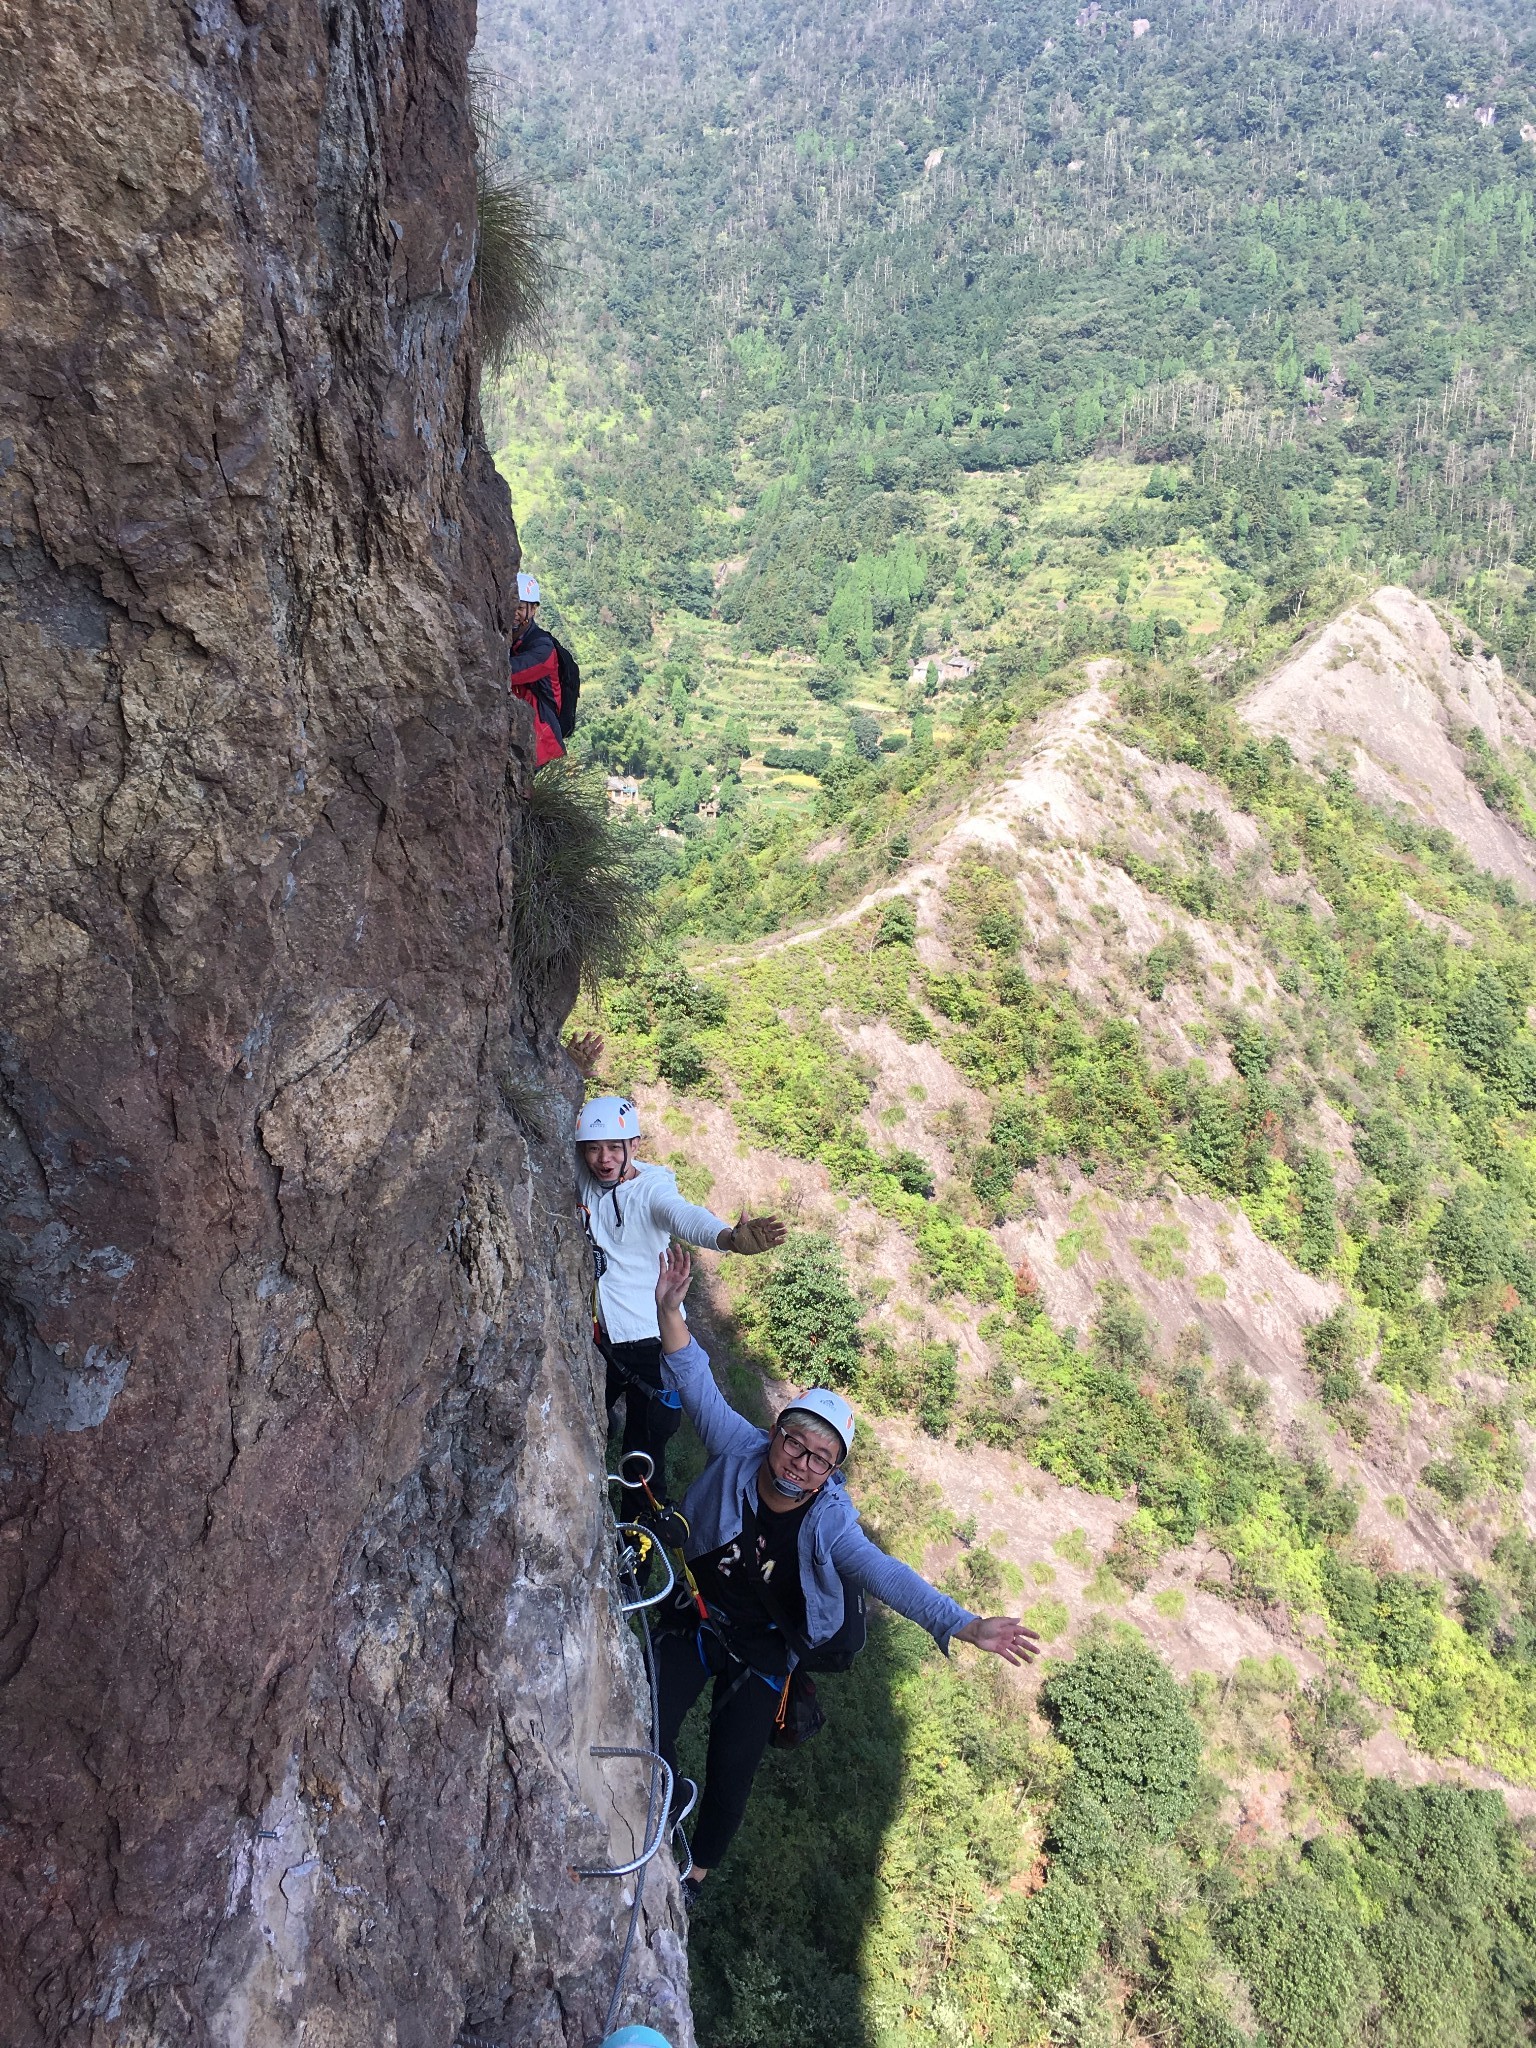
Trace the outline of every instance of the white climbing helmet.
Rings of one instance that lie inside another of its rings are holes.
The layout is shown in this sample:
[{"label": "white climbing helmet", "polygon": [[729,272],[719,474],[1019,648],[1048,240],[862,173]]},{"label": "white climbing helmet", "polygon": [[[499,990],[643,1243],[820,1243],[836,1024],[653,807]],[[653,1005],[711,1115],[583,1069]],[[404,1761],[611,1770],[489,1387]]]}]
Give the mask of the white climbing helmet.
[{"label": "white climbing helmet", "polygon": [[779,1418],[781,1425],[787,1417],[799,1414],[811,1417],[833,1432],[842,1442],[844,1460],[851,1449],[855,1431],[855,1421],[850,1405],[843,1396],[829,1389],[816,1387],[809,1390],[785,1409]]},{"label": "white climbing helmet", "polygon": [[517,576],[517,595],[520,602],[537,606],[541,601],[540,587],[536,578],[529,573],[519,572]]},{"label": "white climbing helmet", "polygon": [[576,1129],[576,1144],[637,1139],[642,1133],[637,1105],[627,1097],[605,1096],[595,1098],[585,1104],[580,1114]]}]

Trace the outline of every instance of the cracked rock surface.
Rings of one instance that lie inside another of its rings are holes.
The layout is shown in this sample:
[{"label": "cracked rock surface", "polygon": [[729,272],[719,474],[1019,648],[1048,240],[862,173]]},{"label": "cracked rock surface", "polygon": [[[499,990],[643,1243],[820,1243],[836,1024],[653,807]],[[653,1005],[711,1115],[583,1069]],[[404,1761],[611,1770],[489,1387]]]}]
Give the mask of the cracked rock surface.
[{"label": "cracked rock surface", "polygon": [[[571,1074],[557,1043],[562,997],[521,989],[506,932],[532,732],[501,680],[517,536],[480,436],[470,312],[476,212],[465,72],[474,12],[460,0],[59,1],[0,13],[0,1685],[0,2042],[37,2045],[447,2048],[457,2037],[574,2048],[600,2034],[632,1894],[568,1870],[632,1855],[645,1828],[645,1770],[588,1750],[643,1742],[639,1660],[617,1614],[582,1247],[569,1172]],[[665,1856],[652,1869],[624,2010],[692,2048],[674,1880]]]}]

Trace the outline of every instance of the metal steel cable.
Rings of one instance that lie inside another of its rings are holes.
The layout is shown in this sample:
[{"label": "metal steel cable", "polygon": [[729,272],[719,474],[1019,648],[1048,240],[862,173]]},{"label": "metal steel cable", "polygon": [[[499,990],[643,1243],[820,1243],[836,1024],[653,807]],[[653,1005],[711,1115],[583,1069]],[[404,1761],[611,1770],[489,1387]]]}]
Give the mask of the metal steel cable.
[{"label": "metal steel cable", "polygon": [[[659,1750],[659,1687],[649,1625],[642,1621],[640,1632],[651,1700],[651,1732],[652,1774],[644,1841],[649,1841],[656,1823],[655,1804],[662,1774]],[[614,2030],[641,1913],[644,1883],[648,1866],[648,1858],[635,1873],[634,1895],[614,1988],[603,2027],[605,2037]],[[629,1582],[637,1601],[640,1593],[638,1581],[630,1574]]]}]

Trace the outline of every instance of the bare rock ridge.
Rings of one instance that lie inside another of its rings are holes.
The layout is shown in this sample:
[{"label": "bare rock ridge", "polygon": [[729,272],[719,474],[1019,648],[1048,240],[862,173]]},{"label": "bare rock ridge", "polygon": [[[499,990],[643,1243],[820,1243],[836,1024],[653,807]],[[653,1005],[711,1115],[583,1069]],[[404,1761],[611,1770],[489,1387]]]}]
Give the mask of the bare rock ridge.
[{"label": "bare rock ridge", "polygon": [[[639,1741],[639,1672],[616,1608],[579,1240],[571,1217],[561,993],[521,988],[507,938],[532,733],[501,687],[499,660],[517,537],[479,436],[470,301],[475,224],[466,1],[251,0],[201,7],[67,0],[0,19],[0,704],[0,959],[0,2039],[3,2043],[447,2048],[466,2023],[481,2039],[573,2046],[600,2032],[628,1910],[618,1883],[576,1883],[567,1866],[632,1854],[645,1820],[640,1767],[591,1759],[591,1744]],[[656,1866],[626,2007],[692,2042],[670,1880]]]},{"label": "bare rock ridge", "polygon": [[1432,606],[1402,586],[1387,586],[1336,618],[1247,696],[1242,715],[1258,732],[1283,734],[1301,758],[1325,768],[1341,761],[1366,797],[1389,807],[1399,804],[1459,839],[1478,864],[1509,880],[1526,896],[1536,895],[1536,863],[1529,842],[1515,825],[1492,809],[1466,773],[1465,740],[1476,731],[1494,746],[1536,743],[1536,714],[1505,677],[1497,656],[1466,641],[1457,646]]}]

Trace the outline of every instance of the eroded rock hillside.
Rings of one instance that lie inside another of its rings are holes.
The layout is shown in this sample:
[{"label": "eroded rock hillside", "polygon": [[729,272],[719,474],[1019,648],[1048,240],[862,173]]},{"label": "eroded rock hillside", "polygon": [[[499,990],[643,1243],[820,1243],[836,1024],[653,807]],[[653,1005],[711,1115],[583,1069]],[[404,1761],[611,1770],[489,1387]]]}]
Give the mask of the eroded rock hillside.
[{"label": "eroded rock hillside", "polygon": [[[556,1037],[569,994],[518,950],[530,728],[510,714],[499,665],[517,537],[479,436],[470,312],[475,215],[466,4],[11,9],[3,23],[0,654],[0,951],[6,963],[0,1055],[0,1419],[0,2038],[3,2042],[445,2047],[466,2023],[484,2040],[574,2044],[602,2031],[630,1895],[567,1869],[632,1853],[645,1823],[641,1768],[590,1758],[592,1744],[638,1741],[640,1674],[616,1605],[568,1152],[570,1075]],[[669,1880],[654,1875],[626,2008],[691,2040]]]},{"label": "eroded rock hillside", "polygon": [[[778,1205],[842,1257],[862,1323],[828,1364],[852,1387],[895,1466],[930,1484],[925,1560],[965,1594],[1022,1599],[1059,1656],[1099,1617],[1132,1622],[1183,1675],[1288,1670],[1281,1686],[1342,1687],[1364,1704],[1345,1749],[1359,1769],[1501,1787],[1519,1814],[1536,1798],[1529,1395],[1531,1054],[1532,710],[1478,637],[1404,589],[1386,588],[1346,612],[1240,691],[1090,662],[968,791],[886,819],[874,803],[806,848],[807,866],[891,869],[835,914],[771,939],[688,955],[709,996],[667,977],[609,1004],[611,1078],[669,1098],[659,1147],[728,1199]],[[749,1349],[793,1380],[795,1334],[749,1275],[731,1300]],[[1233,1762],[1233,1813],[1284,1840],[1284,1772],[1261,1794],[1251,1757]],[[691,1091],[665,1085],[691,1063],[707,1075]]]}]

